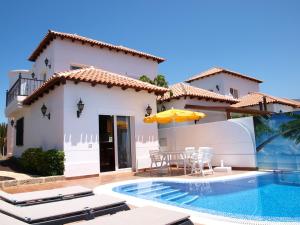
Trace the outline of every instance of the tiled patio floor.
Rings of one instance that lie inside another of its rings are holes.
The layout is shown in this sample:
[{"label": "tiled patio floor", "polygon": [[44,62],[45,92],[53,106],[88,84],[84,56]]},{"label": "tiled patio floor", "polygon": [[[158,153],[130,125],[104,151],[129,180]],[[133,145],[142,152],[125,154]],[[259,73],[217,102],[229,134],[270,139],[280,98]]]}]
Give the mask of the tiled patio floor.
[{"label": "tiled patio floor", "polygon": [[[135,179],[139,179],[147,177],[151,177],[149,172],[142,172],[135,174],[131,172],[113,172],[111,173],[103,173],[96,177],[83,178],[77,179],[73,179],[42,184],[27,185],[23,186],[5,188],[5,191],[11,193],[27,192],[31,191],[51,189],[62,187],[75,185],[79,185],[90,188],[94,188],[100,185],[115,182]],[[173,169],[171,176],[178,178],[183,177],[181,178],[196,179],[206,179],[212,177],[226,176],[232,174],[246,173],[243,171],[232,171],[232,173],[223,173],[219,172],[212,175],[206,175],[205,177],[199,176],[192,176],[188,175],[186,176],[182,175],[182,170]],[[152,172],[151,175],[153,177],[170,176],[170,174],[159,174],[155,172]]]}]

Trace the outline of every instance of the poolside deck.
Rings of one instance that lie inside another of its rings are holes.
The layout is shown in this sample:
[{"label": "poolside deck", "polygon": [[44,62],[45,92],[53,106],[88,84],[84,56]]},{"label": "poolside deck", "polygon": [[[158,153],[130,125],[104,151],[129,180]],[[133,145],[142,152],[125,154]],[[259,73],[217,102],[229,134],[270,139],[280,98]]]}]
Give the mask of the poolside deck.
[{"label": "poolside deck", "polygon": [[150,175],[149,171],[136,173],[130,172],[111,172],[103,173],[96,177],[83,178],[73,179],[69,179],[62,181],[58,181],[49,183],[41,184],[37,184],[21,186],[17,186],[5,188],[5,191],[11,193],[29,192],[32,191],[52,189],[62,187],[70,186],[75,185],[79,185],[90,188],[94,188],[100,185],[121,181],[145,178],[146,177],[170,177],[194,179],[205,179],[213,177],[227,176],[228,175],[245,173],[247,171],[242,171],[234,170],[230,173],[217,172],[212,175],[206,175],[205,177],[199,176],[192,176],[188,175],[186,176],[182,175],[182,170],[178,169],[172,169],[172,174],[158,174],[154,172]]},{"label": "poolside deck", "polygon": [[[62,181],[58,181],[50,183],[38,184],[20,186],[10,187],[6,188],[5,191],[11,193],[29,192],[32,191],[52,189],[62,187],[70,186],[75,185],[79,185],[90,188],[94,188],[100,185],[121,181],[131,180],[135,179],[136,180],[141,179],[147,177],[169,177],[189,179],[195,179],[204,180],[208,178],[225,176],[237,174],[243,174],[249,171],[245,171],[233,170],[231,173],[217,172],[211,175],[206,175],[205,177],[199,176],[192,176],[188,175],[186,176],[182,175],[183,173],[182,169],[172,169],[172,174],[151,173],[151,175],[149,171],[143,171],[138,173],[128,172],[113,172],[103,173],[96,177],[69,179]],[[209,224],[205,224],[193,223],[196,225],[211,225]],[[136,208],[132,205],[129,205],[130,208]],[[76,222],[71,224],[77,224]]]}]

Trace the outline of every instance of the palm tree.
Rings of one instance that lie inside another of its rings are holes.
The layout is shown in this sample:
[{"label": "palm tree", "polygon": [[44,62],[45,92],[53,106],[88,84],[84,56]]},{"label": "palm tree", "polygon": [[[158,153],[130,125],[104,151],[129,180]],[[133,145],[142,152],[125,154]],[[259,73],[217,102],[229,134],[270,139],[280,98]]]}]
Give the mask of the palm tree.
[{"label": "palm tree", "polygon": [[[287,113],[288,114],[284,114],[292,119],[292,120],[286,123],[281,124],[277,132],[276,132],[270,137],[262,143],[256,148],[257,152],[263,149],[265,145],[269,144],[271,142],[277,138],[277,137],[282,136],[296,142],[294,143],[298,145],[300,142],[300,116],[299,114]],[[269,131],[265,130],[267,128],[259,127],[254,130],[259,133],[259,132],[264,133],[262,132],[267,132]],[[260,124],[258,124],[258,126],[263,126]]]},{"label": "palm tree", "polygon": [[272,130],[268,124],[269,115],[268,117],[268,115],[264,115],[262,116],[257,116],[252,119],[254,119],[255,129],[255,134],[258,136],[260,136],[264,134],[270,134],[274,132],[273,129]]},{"label": "palm tree", "polygon": [[280,128],[281,132],[285,138],[287,138],[296,142],[294,143],[298,145],[300,142],[300,115],[294,114],[292,114],[291,117],[295,119],[288,122],[289,123],[282,124]]},{"label": "palm tree", "polygon": [[0,150],[2,155],[4,155],[4,152],[6,151],[4,151],[6,147],[6,143],[7,129],[7,124],[5,123],[1,123],[0,126]]}]

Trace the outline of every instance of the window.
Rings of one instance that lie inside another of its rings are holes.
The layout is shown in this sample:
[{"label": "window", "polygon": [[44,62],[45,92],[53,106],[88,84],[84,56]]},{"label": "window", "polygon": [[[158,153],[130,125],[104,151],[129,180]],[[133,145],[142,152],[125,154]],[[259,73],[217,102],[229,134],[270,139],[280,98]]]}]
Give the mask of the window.
[{"label": "window", "polygon": [[70,65],[70,70],[74,70],[81,69],[83,68],[80,66],[74,65]]},{"label": "window", "polygon": [[230,93],[233,97],[234,98],[238,99],[237,98],[239,97],[238,92],[238,90],[233,88],[230,88]]},{"label": "window", "polygon": [[43,81],[46,81],[47,78],[47,74],[45,72],[43,75]]},{"label": "window", "polygon": [[22,118],[16,121],[16,145],[19,146],[23,146],[24,132],[24,118]]}]

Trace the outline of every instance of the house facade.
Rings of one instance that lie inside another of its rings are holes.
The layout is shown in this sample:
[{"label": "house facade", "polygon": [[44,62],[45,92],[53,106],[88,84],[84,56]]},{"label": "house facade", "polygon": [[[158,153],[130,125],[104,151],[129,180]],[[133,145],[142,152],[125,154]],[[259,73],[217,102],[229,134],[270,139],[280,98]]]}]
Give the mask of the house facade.
[{"label": "house facade", "polygon": [[159,110],[164,109],[175,108],[186,109],[204,112],[208,116],[196,123],[203,123],[227,120],[235,116],[285,112],[295,111],[300,109],[300,105],[298,101],[272,96],[259,92],[262,81],[253,77],[227,69],[215,67],[195,75],[187,79],[184,83],[180,83],[170,86],[171,92],[173,94],[167,93],[162,97],[159,97]]},{"label": "house facade", "polygon": [[5,112],[9,120],[8,139],[8,151],[10,155],[20,156],[27,148],[38,147],[45,149],[61,149],[66,153],[65,172],[66,177],[98,174],[102,172],[121,170],[133,170],[149,166],[148,150],[158,148],[158,133],[156,124],[144,124],[143,119],[149,105],[154,113],[156,112],[156,97],[165,93],[168,90],[135,79],[146,73],[152,78],[157,75],[158,64],[164,61],[162,58],[121,46],[117,46],[77,35],[52,31],[49,31],[28,59],[33,62],[32,69],[9,72],[10,86],[7,95],[7,106]]}]

